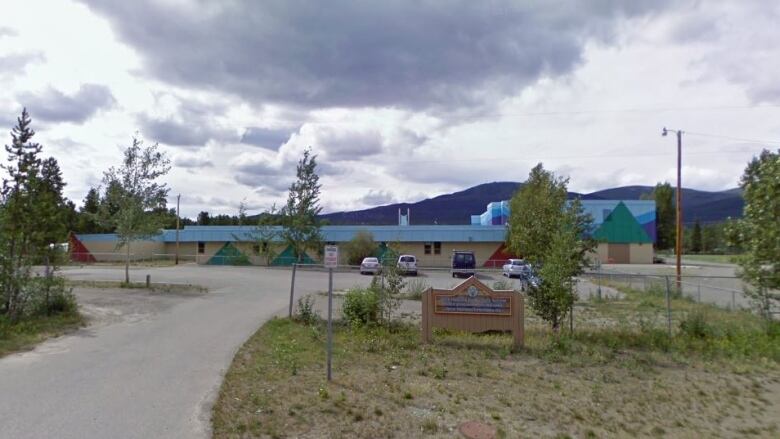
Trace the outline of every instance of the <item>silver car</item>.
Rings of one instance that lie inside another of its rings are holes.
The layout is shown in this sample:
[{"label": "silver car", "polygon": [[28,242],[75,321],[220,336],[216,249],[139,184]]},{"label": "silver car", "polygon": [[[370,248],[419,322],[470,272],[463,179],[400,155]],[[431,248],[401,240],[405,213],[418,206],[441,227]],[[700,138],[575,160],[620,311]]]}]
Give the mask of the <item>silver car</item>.
[{"label": "silver car", "polygon": [[365,257],[361,263],[360,268],[360,274],[376,274],[381,272],[381,265],[379,262],[378,258],[374,257]]},{"label": "silver car", "polygon": [[415,255],[400,255],[397,264],[397,268],[400,273],[406,275],[417,276],[417,263]]},{"label": "silver car", "polygon": [[526,261],[522,259],[509,259],[503,266],[503,275],[509,277],[509,278],[516,277],[524,279],[531,273],[530,265]]}]

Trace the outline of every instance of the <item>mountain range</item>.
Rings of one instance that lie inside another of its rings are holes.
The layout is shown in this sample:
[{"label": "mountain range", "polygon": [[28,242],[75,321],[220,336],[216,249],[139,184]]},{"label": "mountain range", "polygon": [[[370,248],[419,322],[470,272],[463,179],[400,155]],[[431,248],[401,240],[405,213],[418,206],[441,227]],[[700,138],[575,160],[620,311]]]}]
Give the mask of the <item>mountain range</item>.
[{"label": "mountain range", "polygon": [[[410,225],[443,224],[455,225],[470,224],[470,216],[483,213],[489,202],[509,200],[522,184],[518,182],[492,182],[475,186],[462,191],[438,196],[413,203],[397,203],[362,210],[324,214],[320,217],[335,225],[345,224],[388,225],[398,224],[398,209],[405,213],[410,208]],[[683,216],[685,224],[692,224],[697,219],[703,223],[719,222],[731,217],[741,217],[744,203],[740,188],[714,192],[683,188],[682,193]],[[569,192],[569,198],[578,197],[584,200],[613,199],[637,200],[653,192],[654,186],[624,186],[584,194]]]}]

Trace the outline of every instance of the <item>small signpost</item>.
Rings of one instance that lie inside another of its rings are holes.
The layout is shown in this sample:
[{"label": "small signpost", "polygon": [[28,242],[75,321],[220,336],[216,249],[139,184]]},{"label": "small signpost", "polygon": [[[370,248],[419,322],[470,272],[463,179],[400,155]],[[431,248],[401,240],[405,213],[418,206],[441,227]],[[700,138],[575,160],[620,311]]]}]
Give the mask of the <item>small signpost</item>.
[{"label": "small signpost", "polygon": [[513,333],[515,347],[522,347],[524,343],[524,295],[512,290],[493,290],[472,276],[452,289],[436,289],[430,288],[422,295],[422,342],[431,342],[432,332],[433,327],[462,330],[474,332],[483,332],[493,330],[505,330]]},{"label": "small signpost", "polygon": [[333,269],[338,267],[338,246],[325,246],[324,253],[324,267],[328,268],[329,276],[328,296],[327,331],[327,380],[332,381],[332,308],[333,286]]}]

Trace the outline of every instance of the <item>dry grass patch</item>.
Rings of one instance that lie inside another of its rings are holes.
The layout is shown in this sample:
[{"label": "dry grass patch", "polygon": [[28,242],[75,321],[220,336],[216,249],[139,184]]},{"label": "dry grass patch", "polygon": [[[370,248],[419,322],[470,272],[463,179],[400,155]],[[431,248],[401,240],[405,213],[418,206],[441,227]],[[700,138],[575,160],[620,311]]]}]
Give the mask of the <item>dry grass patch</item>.
[{"label": "dry grass patch", "polygon": [[[510,336],[502,334],[477,335],[437,331],[434,344],[422,345],[417,325],[400,325],[395,328],[335,326],[334,382],[325,381],[325,329],[322,323],[307,325],[281,318],[268,322],[239,350],[224,382],[212,416],[215,437],[368,437],[454,437],[459,422],[477,420],[496,426],[499,437],[570,437],[661,436],[690,437],[738,436],[775,437],[778,433],[780,374],[776,361],[758,356],[742,362],[740,357],[706,355],[706,349],[682,356],[673,343],[662,349],[627,346],[628,335],[611,343],[598,326],[588,329],[583,321],[577,323],[584,328],[573,336],[553,337],[545,327],[529,322],[526,349],[512,353]],[[603,319],[596,306],[591,312]]]},{"label": "dry grass patch", "polygon": [[0,357],[16,352],[30,349],[39,343],[49,338],[60,336],[84,326],[85,320],[79,312],[69,312],[48,316],[37,316],[28,318],[12,325],[5,316],[0,316]]}]

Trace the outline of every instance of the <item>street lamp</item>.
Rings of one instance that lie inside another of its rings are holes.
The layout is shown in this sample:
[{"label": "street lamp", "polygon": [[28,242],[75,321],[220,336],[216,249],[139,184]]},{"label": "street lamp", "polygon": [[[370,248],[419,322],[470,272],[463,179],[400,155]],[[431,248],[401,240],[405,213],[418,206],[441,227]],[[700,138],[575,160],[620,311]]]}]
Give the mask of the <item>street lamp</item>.
[{"label": "street lamp", "polygon": [[681,264],[682,242],[682,207],[681,184],[681,143],[683,131],[679,130],[668,130],[665,126],[662,131],[662,136],[667,136],[670,131],[676,133],[677,139],[677,179],[676,202],[676,243],[675,247],[676,259],[676,283],[678,294],[681,290]]}]

